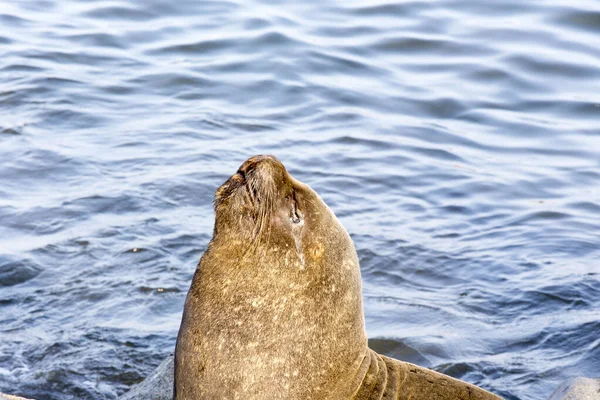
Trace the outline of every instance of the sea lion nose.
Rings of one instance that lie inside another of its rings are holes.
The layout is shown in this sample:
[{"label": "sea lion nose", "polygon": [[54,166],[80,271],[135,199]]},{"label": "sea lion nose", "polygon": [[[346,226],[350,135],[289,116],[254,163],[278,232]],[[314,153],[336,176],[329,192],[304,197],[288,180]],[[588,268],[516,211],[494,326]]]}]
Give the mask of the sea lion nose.
[{"label": "sea lion nose", "polygon": [[274,161],[279,164],[281,163],[275,156],[271,155],[257,155],[250,158],[243,163],[240,167],[237,172],[244,177],[250,172],[254,170],[259,164],[268,160]]}]

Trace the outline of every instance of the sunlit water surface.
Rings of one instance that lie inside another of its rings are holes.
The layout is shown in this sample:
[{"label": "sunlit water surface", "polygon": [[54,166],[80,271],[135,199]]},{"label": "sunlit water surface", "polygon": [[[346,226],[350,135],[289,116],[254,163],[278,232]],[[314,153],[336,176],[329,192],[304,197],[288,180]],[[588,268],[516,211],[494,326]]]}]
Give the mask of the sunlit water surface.
[{"label": "sunlit water surface", "polygon": [[295,177],[311,185],[332,208],[353,237],[361,261],[367,329],[377,350],[483,386],[509,399],[545,399],[561,381],[573,375],[599,376],[600,368],[600,2],[561,0],[523,2],[518,0],[277,2],[268,1],[0,0],[0,390],[40,399],[114,399],[145,377],[174,347],[184,300],[194,269],[213,231],[213,192],[249,156],[262,153],[276,154]]}]

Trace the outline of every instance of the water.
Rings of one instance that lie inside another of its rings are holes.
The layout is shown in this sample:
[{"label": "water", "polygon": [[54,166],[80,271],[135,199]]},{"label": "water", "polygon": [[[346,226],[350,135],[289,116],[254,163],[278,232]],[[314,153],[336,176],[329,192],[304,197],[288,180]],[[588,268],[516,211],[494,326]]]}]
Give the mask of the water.
[{"label": "water", "polygon": [[213,221],[211,202],[215,190],[251,154],[275,153],[294,175],[318,191],[353,236],[361,262],[368,334],[378,350],[473,382],[510,399],[545,399],[562,380],[575,375],[600,376],[600,3],[596,1],[404,1],[272,2],[268,1],[0,0],[0,390],[40,399],[114,399],[144,377],[173,350],[183,303],[195,266],[210,239]]}]

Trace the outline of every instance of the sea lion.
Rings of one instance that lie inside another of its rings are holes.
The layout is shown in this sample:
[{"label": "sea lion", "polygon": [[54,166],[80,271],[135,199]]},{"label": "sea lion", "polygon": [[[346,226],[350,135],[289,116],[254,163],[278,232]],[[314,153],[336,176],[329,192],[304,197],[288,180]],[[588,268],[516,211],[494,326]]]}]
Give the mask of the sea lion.
[{"label": "sea lion", "polygon": [[214,201],[215,221],[213,237],[196,270],[186,301],[176,345],[174,398],[178,400],[219,399],[423,399],[501,399],[477,387],[430,370],[380,355],[368,348],[364,321],[359,263],[352,240],[334,214],[309,186],[291,177],[279,160],[270,154],[251,157],[217,190]]}]

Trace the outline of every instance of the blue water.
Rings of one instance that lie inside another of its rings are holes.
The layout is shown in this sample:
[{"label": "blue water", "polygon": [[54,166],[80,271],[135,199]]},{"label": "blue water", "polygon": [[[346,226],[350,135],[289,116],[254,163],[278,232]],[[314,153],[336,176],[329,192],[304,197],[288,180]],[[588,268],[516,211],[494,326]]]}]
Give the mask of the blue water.
[{"label": "blue water", "polygon": [[465,379],[510,399],[545,399],[568,376],[600,376],[600,1],[555,0],[524,2],[515,0],[343,1],[274,2],[265,0],[199,1],[0,0],[0,390],[38,399],[114,399],[144,377],[173,350],[183,303],[195,266],[213,232],[212,199],[215,190],[251,154],[272,153],[281,159],[295,177],[311,185],[336,213],[356,243],[362,270],[367,331],[379,351]]}]

